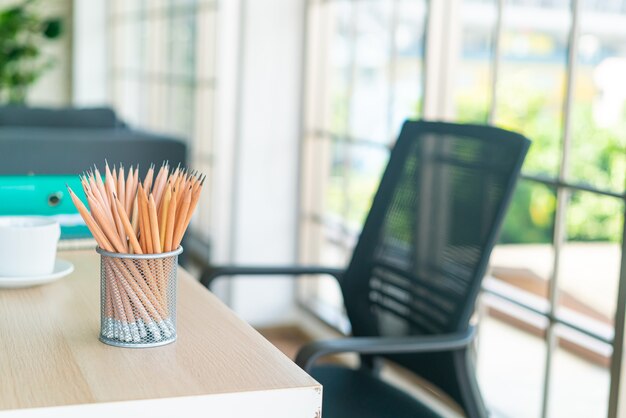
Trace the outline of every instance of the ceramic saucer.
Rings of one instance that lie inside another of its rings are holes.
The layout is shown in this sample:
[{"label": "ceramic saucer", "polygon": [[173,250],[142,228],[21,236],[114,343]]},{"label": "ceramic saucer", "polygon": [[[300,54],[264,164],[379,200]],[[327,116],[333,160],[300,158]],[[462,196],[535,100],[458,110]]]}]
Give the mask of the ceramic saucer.
[{"label": "ceramic saucer", "polygon": [[59,279],[73,272],[74,268],[74,265],[68,261],[61,259],[57,259],[52,273],[46,275],[25,277],[6,277],[0,276],[0,288],[16,288],[27,287],[49,283]]}]

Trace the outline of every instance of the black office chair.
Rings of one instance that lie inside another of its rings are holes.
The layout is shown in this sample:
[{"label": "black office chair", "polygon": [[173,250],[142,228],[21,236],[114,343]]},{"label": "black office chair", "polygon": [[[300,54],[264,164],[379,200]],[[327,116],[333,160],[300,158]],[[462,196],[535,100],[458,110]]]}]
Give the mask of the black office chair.
[{"label": "black office chair", "polygon": [[[375,365],[376,358],[391,360],[434,384],[458,403],[469,417],[486,417],[487,413],[478,388],[469,348],[474,335],[470,320],[486,267],[530,142],[521,135],[492,127],[429,122],[406,122],[394,149],[347,270],[312,267],[215,267],[206,269],[201,280],[207,288],[216,277],[238,275],[288,275],[329,274],[336,277],[341,287],[353,337],[313,343],[304,347],[297,356],[297,362],[324,386],[323,416],[327,418],[372,417],[379,418],[434,417],[438,415],[409,395],[378,378]],[[332,365],[314,367],[315,360],[324,355],[345,352],[360,353],[361,366],[358,370]]]}]

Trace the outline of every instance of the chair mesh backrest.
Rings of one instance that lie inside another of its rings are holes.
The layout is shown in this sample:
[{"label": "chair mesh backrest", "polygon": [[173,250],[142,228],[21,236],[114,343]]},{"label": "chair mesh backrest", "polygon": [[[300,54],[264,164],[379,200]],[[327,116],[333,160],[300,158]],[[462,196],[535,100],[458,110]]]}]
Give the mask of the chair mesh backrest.
[{"label": "chair mesh backrest", "polygon": [[492,127],[426,122],[406,122],[395,146],[342,285],[346,307],[355,336],[388,336],[431,335],[463,330],[467,327],[488,259],[529,143],[523,136]]}]

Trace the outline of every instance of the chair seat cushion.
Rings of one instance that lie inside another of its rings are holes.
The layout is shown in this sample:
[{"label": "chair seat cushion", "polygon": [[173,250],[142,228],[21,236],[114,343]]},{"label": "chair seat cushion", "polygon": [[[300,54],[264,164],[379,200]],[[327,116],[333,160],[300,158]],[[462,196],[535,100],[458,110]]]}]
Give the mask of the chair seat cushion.
[{"label": "chair seat cushion", "polygon": [[375,376],[364,370],[355,370],[337,366],[324,365],[313,368],[311,375],[323,385],[323,407],[322,418],[440,418],[440,416],[406,393],[386,383]]}]

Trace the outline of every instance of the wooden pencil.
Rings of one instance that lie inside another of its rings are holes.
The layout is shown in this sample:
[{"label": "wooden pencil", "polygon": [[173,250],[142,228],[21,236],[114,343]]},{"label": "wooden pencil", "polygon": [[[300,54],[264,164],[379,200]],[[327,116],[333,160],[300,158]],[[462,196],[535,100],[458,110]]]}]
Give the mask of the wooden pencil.
[{"label": "wooden pencil", "polygon": [[146,191],[140,183],[138,192],[139,214],[141,233],[144,237],[144,242],[145,246],[144,251],[150,254],[154,253],[152,237],[151,235],[147,203]]},{"label": "wooden pencil", "polygon": [[88,197],[88,202],[91,209],[91,213],[93,214],[94,218],[115,250],[116,252],[124,253],[125,249],[124,245],[122,244],[114,225],[110,223],[109,219],[104,214],[104,209],[101,209],[97,203]]},{"label": "wooden pencil", "polygon": [[111,199],[112,204],[111,210],[114,219],[117,232],[125,252],[129,251],[128,250],[128,242],[122,221],[117,207],[114,202],[117,198],[116,194],[112,194]]},{"label": "wooden pencil", "polygon": [[104,309],[104,324],[102,324],[103,334],[108,338],[115,338],[115,323],[114,321],[119,319],[116,313],[115,302],[112,293],[112,285],[111,281],[114,280],[114,276],[110,267],[105,260],[104,265],[106,273],[104,278],[105,282]]},{"label": "wooden pencil", "polygon": [[139,243],[135,232],[132,225],[129,220],[127,214],[122,207],[121,203],[116,198],[115,203],[117,205],[119,214],[130,243],[130,246],[135,254],[144,254]]},{"label": "wooden pencil", "polygon": [[99,246],[107,251],[112,252],[114,251],[113,247],[110,243],[103,232],[85,206],[79,198],[75,194],[71,188],[67,186],[70,196],[79,213],[92,233],[95,239]]},{"label": "wooden pencil", "polygon": [[[133,339],[132,334],[131,328],[131,324],[134,324],[136,322],[134,313],[131,304],[130,299],[130,295],[126,291],[123,286],[119,285],[119,281],[115,275],[113,275],[114,280],[112,280],[112,284],[116,287],[119,299],[120,308],[122,320],[122,339],[128,342]],[[110,258],[108,261],[110,262]]]},{"label": "wooden pencil", "polygon": [[154,253],[162,253],[162,248],[160,242],[160,238],[156,205],[153,194],[150,194],[148,203],[150,231],[152,239],[153,245],[153,249]]},{"label": "wooden pencil", "polygon": [[173,188],[178,178],[180,171],[180,164],[178,164],[178,165],[170,177],[172,183]]},{"label": "wooden pencil", "polygon": [[133,188],[134,175],[133,172],[133,167],[131,166],[128,172],[125,186],[126,190],[125,197],[125,210],[128,216],[130,217],[132,213],[133,203],[134,203]]},{"label": "wooden pencil", "polygon": [[153,319],[160,320],[160,315],[142,289],[138,284],[142,281],[137,281],[127,269],[133,263],[123,263],[123,260],[117,259],[111,259],[110,265],[116,273],[116,276],[124,287],[132,302],[146,322],[151,322]]},{"label": "wooden pencil", "polygon": [[167,183],[168,172],[169,170],[167,163],[163,162],[156,179],[154,190],[153,192],[157,211],[159,210],[164,191]]},{"label": "wooden pencil", "polygon": [[114,227],[122,244],[122,249],[123,247],[125,252],[127,248],[126,242],[124,235],[123,225],[122,225],[114,203],[113,202],[113,195],[115,195],[117,191],[116,178],[111,171],[107,162],[105,169],[105,186],[107,194],[108,206],[102,207],[104,214],[109,213],[113,220]]},{"label": "wooden pencil", "polygon": [[118,198],[122,205],[122,207],[125,207],[126,197],[126,182],[124,168],[121,164],[118,172],[117,189],[117,194]]},{"label": "wooden pencil", "polygon": [[[86,193],[86,196],[90,196],[100,204],[104,208],[109,207],[110,203],[109,204],[108,194],[105,187],[100,177],[100,184],[98,184],[98,178],[94,178],[93,172],[89,180],[90,188],[89,193]],[[113,222],[114,221],[112,215],[111,211],[106,211],[105,215]]]},{"label": "wooden pencil", "polygon": [[167,214],[166,230],[165,239],[164,251],[169,252],[173,250],[172,247],[174,236],[174,232],[176,216],[177,204],[177,199],[176,192],[177,191],[173,190]]},{"label": "wooden pencil", "polygon": [[167,217],[170,203],[172,195],[171,186],[172,185],[168,184],[163,198],[159,214],[159,224],[160,240],[161,248],[165,249],[165,238],[167,221]]},{"label": "wooden pencil", "polygon": [[103,203],[104,199],[101,194],[100,189],[97,185],[93,173],[87,176],[87,178],[88,184],[89,182],[89,187],[90,191],[98,201]]},{"label": "wooden pencil", "polygon": [[176,223],[174,228],[174,232],[172,244],[172,250],[178,248],[178,246],[182,240],[182,237],[184,233],[184,223],[186,219],[189,208],[191,204],[191,188],[187,188],[181,197],[181,202],[180,207],[177,208],[176,213]]},{"label": "wooden pencil", "polygon": [[94,165],[94,170],[95,180],[97,187],[102,197],[107,204],[107,208],[109,204],[105,187],[103,182],[102,177],[98,169]]},{"label": "wooden pencil", "polygon": [[113,174],[108,164],[109,163],[105,161],[105,186],[108,186],[107,185],[114,190],[116,190],[117,186],[116,182],[116,178]]},{"label": "wooden pencil", "polygon": [[[118,285],[118,281],[115,274],[110,275],[110,279],[108,283],[111,291],[112,301],[113,299],[114,303],[112,303],[115,316],[114,316],[118,323],[113,324],[114,328],[114,337],[117,339],[124,339],[122,333],[122,323],[127,323],[126,313],[122,301],[122,296]],[[104,264],[109,266],[107,267],[112,270],[111,261],[107,259]]]},{"label": "wooden pencil", "polygon": [[139,234],[138,206],[137,197],[135,196],[133,200],[131,223],[132,226],[136,236],[140,235]]},{"label": "wooden pencil", "polygon": [[138,189],[139,181],[139,165],[137,165],[135,169],[133,183],[133,195],[136,195]]},{"label": "wooden pencil", "polygon": [[178,238],[180,239],[173,244],[177,248],[181,243],[184,232],[186,231],[189,225],[194,212],[198,203],[201,192],[201,187],[192,192],[190,205],[189,207],[183,223],[182,233]]},{"label": "wooden pencil", "polygon": [[144,182],[143,187],[146,193],[150,193],[153,184],[154,170],[154,164],[151,164],[144,180]]}]

